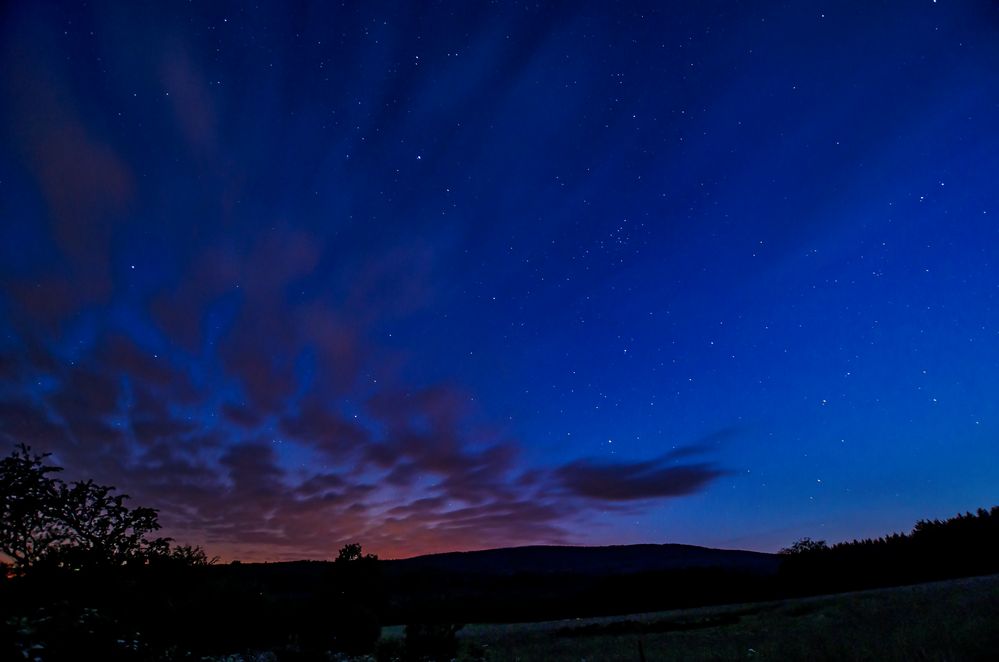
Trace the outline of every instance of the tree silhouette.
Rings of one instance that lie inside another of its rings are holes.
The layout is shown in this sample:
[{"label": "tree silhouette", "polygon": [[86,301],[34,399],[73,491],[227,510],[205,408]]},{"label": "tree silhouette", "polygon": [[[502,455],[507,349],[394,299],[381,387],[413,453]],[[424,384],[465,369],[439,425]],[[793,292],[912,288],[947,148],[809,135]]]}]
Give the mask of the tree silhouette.
[{"label": "tree silhouette", "polygon": [[74,567],[96,564],[121,565],[132,563],[144,563],[151,558],[168,554],[170,540],[166,538],[147,538],[149,534],[160,528],[155,509],[143,507],[129,508],[124,503],[128,496],[123,494],[114,494],[115,488],[96,484],[91,480],[59,485],[58,514],[69,535],[69,543],[60,547],[55,555],[59,562]]},{"label": "tree silhouette", "polygon": [[779,554],[789,555],[811,553],[830,549],[825,540],[821,540],[815,541],[808,537],[804,537],[794,542],[791,546],[780,549]]},{"label": "tree silhouette", "polygon": [[[147,563],[150,559],[170,556],[170,538],[150,537],[160,527],[155,509],[142,507],[132,508],[125,505],[128,495],[117,493],[114,487],[100,485],[91,480],[67,483],[51,475],[62,471],[61,467],[46,464],[47,454],[33,454],[27,445],[19,444],[10,455],[0,460],[0,552],[10,558],[14,571],[20,573],[43,564],[51,564],[73,569],[92,566],[116,566]],[[173,551],[179,561],[188,556],[193,562],[204,558],[190,547],[186,553]]]},{"label": "tree silhouette", "polygon": [[339,550],[338,555],[335,561],[340,563],[365,560],[366,561],[374,561],[378,560],[377,555],[371,554],[362,554],[362,546],[358,543],[350,543],[345,545]]},{"label": "tree silhouette", "polygon": [[59,482],[48,475],[62,470],[58,467],[44,465],[45,455],[34,455],[26,445],[20,443],[9,456],[0,460],[0,551],[11,559],[13,567],[19,571],[36,564],[51,553],[57,546],[66,541],[68,534],[59,516]]}]

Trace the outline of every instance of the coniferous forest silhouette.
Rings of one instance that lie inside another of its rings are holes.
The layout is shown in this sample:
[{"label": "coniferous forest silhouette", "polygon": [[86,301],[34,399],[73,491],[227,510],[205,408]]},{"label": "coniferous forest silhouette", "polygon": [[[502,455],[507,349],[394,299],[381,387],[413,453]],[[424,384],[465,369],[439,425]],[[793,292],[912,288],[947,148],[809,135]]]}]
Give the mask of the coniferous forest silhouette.
[{"label": "coniferous forest silhouette", "polygon": [[[459,653],[458,636],[465,623],[536,621],[780,600],[999,573],[999,506],[942,520],[920,520],[910,532],[834,544],[803,538],[773,555],[672,545],[643,545],[602,548],[532,547],[437,555],[398,561],[382,561],[355,542],[342,547],[332,562],[220,563],[200,549],[160,537],[156,510],[128,505],[128,497],[92,481],[64,482],[46,457],[21,444],[0,462],[0,550],[7,559],[0,591],[2,659],[198,660],[263,651],[274,660],[324,660],[333,655],[415,660],[453,659]],[[678,623],[656,624],[622,621],[556,630],[561,637],[685,631],[724,626],[740,621],[738,611]],[[386,625],[405,625],[404,638],[386,640],[381,634]],[[463,655],[485,659],[486,651],[471,648]]]}]

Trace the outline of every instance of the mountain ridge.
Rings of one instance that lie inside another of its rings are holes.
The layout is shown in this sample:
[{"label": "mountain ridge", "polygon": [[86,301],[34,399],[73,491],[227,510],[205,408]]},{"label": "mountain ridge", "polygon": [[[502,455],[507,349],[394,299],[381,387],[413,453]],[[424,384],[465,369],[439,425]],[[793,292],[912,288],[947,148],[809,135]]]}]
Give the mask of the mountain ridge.
[{"label": "mountain ridge", "polygon": [[593,546],[557,545],[530,545],[469,551],[443,552],[383,561],[385,570],[403,572],[415,570],[493,575],[536,574],[625,574],[698,568],[718,568],[768,574],[776,572],[781,558],[776,554],[743,550],[722,549],[675,543]]}]

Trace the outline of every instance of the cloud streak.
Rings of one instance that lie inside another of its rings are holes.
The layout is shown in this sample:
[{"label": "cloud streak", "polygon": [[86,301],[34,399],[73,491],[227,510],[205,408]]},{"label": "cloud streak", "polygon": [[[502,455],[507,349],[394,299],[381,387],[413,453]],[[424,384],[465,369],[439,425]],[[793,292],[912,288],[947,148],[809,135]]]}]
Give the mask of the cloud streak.
[{"label": "cloud streak", "polygon": [[592,460],[581,460],[570,463],[556,470],[556,475],[562,487],[572,495],[594,500],[618,502],[680,497],[703,491],[712,482],[726,473],[709,463],[695,463],[683,465],[668,465],[669,456],[655,460],[629,463],[608,463]]}]

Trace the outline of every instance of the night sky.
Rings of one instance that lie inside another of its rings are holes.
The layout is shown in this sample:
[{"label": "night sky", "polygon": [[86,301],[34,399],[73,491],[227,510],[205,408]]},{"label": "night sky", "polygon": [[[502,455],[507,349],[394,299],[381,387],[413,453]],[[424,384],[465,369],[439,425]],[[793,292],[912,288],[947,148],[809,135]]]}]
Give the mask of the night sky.
[{"label": "night sky", "polygon": [[908,529],[918,520],[999,503],[999,5],[985,1],[725,2],[567,3],[442,2],[274,3],[11,2],[0,12],[0,441],[4,455],[22,441],[66,468],[65,478],[91,477],[130,493],[133,504],[159,507],[164,533],[230,559],[328,558],[350,540],[383,557],[537,543],[595,544],[672,542],[773,551],[803,536],[838,541]]}]

